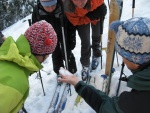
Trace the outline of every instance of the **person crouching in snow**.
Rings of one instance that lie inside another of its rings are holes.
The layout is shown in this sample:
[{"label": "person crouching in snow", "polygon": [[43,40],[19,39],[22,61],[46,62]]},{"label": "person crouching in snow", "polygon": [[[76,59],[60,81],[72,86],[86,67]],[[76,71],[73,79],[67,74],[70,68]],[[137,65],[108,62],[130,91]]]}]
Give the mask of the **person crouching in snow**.
[{"label": "person crouching in snow", "polygon": [[31,26],[25,31],[24,36],[22,33],[20,36],[15,42],[11,36],[8,37],[4,42],[0,48],[0,113],[16,113],[21,109],[23,104],[28,96],[29,90],[29,83],[28,79],[29,75],[40,70],[42,67],[41,63],[54,51],[57,43],[57,36],[53,28],[50,24],[45,21],[41,21],[37,22]]},{"label": "person crouching in snow", "polygon": [[72,75],[70,76],[66,76],[62,74],[61,75],[62,78],[57,79],[61,82],[66,82],[72,84],[75,88],[77,93],[84,98],[85,101],[98,113],[150,113],[149,103],[150,99],[150,19],[148,18],[144,18],[141,17],[137,18],[133,18],[123,22],[117,21],[113,22],[110,27],[112,29],[116,32],[116,39],[115,48],[118,53],[122,56],[123,60],[123,61],[133,74],[128,77],[127,78],[127,86],[133,89],[129,92],[125,91],[121,93],[119,97],[112,97],[112,98],[106,95],[106,94],[99,90],[97,90],[93,87],[89,85],[88,85],[82,81],[79,81],[78,78]]}]

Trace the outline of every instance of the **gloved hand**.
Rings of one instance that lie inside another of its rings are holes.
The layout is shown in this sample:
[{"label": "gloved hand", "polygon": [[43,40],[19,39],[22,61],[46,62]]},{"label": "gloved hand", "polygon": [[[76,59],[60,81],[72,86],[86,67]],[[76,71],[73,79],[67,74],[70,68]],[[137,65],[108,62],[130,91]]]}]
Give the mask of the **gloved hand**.
[{"label": "gloved hand", "polygon": [[102,4],[102,5],[98,7],[94,10],[90,12],[89,12],[85,15],[91,20],[99,20],[97,19],[101,18],[105,16],[107,12],[107,8],[105,4]]}]

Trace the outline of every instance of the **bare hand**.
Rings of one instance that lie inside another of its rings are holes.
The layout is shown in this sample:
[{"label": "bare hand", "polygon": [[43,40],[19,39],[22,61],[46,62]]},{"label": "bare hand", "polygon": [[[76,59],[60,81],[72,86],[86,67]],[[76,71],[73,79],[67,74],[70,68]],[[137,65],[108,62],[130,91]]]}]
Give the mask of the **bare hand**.
[{"label": "bare hand", "polygon": [[[58,78],[58,81],[67,83],[71,84],[75,86],[79,81],[79,79],[67,70],[66,70],[62,68],[61,67],[61,72],[59,71],[61,73],[59,73],[61,77],[62,78]],[[62,70],[64,71],[66,72],[62,72]],[[68,74],[69,73],[71,74]]]}]

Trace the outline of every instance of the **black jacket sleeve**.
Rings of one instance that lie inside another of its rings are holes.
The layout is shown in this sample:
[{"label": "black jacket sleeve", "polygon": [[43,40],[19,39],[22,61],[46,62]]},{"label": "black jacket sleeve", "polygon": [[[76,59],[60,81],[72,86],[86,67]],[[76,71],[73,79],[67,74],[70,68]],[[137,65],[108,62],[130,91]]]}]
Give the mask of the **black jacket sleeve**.
[{"label": "black jacket sleeve", "polygon": [[105,16],[107,12],[107,8],[105,4],[102,4],[102,5],[98,7],[94,10],[90,12],[89,12],[85,15],[89,18],[91,19],[89,20],[98,20],[100,18],[106,17]]},{"label": "black jacket sleeve", "polygon": [[33,24],[38,21],[40,20],[39,9],[38,7],[40,6],[36,5],[33,10],[32,15],[32,24]]},{"label": "black jacket sleeve", "polygon": [[79,81],[75,87],[76,91],[87,103],[88,104],[98,113],[101,106],[101,105],[106,98],[109,98],[107,95],[93,87],[94,86],[88,85],[82,81],[80,81],[80,83]]}]

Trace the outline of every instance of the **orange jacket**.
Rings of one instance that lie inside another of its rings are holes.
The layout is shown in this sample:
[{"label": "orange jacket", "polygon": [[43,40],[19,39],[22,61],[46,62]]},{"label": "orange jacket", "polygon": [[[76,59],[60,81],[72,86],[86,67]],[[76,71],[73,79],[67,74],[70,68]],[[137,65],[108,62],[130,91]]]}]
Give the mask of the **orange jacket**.
[{"label": "orange jacket", "polygon": [[88,12],[92,11],[98,7],[99,6],[103,4],[104,2],[104,0],[90,0],[91,2],[91,7],[90,11],[86,10],[88,9],[78,8],[76,6],[75,12],[72,12],[69,10],[67,5],[69,4],[70,0],[65,0],[64,5],[65,9],[64,7],[65,11],[65,13],[70,22],[75,26],[77,25],[81,25],[90,23],[95,24],[97,23],[97,20],[91,21],[86,15]]}]

